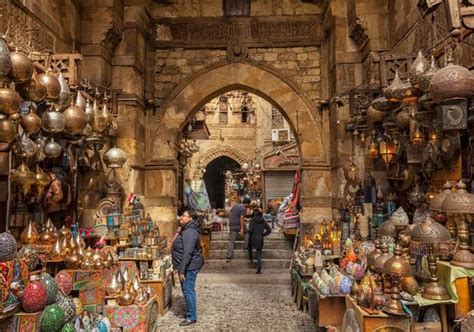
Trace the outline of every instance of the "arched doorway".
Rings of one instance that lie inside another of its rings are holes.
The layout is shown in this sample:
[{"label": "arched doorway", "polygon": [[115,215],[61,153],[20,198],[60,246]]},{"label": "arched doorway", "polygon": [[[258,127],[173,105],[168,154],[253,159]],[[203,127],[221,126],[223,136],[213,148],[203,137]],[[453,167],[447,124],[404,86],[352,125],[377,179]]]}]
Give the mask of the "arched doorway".
[{"label": "arched doorway", "polygon": [[209,196],[209,200],[212,208],[219,209],[223,209],[225,205],[225,198],[226,172],[229,170],[234,171],[240,168],[239,163],[233,159],[226,156],[222,156],[213,160],[206,166],[204,176],[203,178],[206,185],[207,191]]},{"label": "arched doorway", "polygon": [[[185,126],[201,108],[208,101],[228,91],[239,89],[251,92],[265,99],[277,107],[286,119],[295,135],[299,154],[299,167],[302,171],[301,202],[302,210],[299,216],[307,222],[318,222],[331,218],[332,188],[329,149],[330,142],[328,113],[319,111],[318,108],[296,83],[281,73],[251,61],[243,61],[234,63],[221,63],[196,74],[183,82],[167,97],[167,101],[161,106],[159,112],[148,112],[147,118],[146,163],[144,182],[146,198],[161,216],[164,222],[174,217],[176,209],[171,198],[177,196],[177,185],[176,176],[179,163],[176,147]],[[168,181],[171,176],[175,181]]]}]

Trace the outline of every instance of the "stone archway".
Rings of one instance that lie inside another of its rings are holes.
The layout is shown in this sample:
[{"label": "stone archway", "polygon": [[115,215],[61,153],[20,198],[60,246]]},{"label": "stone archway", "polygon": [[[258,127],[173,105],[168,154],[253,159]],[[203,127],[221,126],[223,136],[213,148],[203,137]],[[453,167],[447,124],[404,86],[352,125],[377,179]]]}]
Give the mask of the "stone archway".
[{"label": "stone archway", "polygon": [[[319,112],[314,104],[293,80],[274,70],[249,62],[237,62],[218,65],[198,74],[176,89],[172,95],[157,114],[149,114],[147,121],[147,167],[145,171],[145,195],[150,203],[155,202],[162,204],[159,208],[160,213],[165,207],[166,198],[176,197],[177,188],[171,186],[170,177],[176,179],[177,161],[176,143],[179,139],[184,126],[206,102],[223,93],[237,89],[247,90],[265,99],[277,107],[286,118],[296,136],[300,157],[300,167],[302,171],[301,202],[303,209],[301,215],[304,222],[315,222],[331,218],[331,174],[329,156],[329,131],[327,115]],[[168,206],[168,218],[174,217],[174,207]]]},{"label": "stone archway", "polygon": [[222,156],[228,157],[234,160],[241,165],[245,163],[250,163],[249,158],[241,151],[237,148],[233,146],[229,145],[220,145],[215,147],[208,150],[201,155],[196,163],[196,167],[200,166],[204,167],[214,160]]}]

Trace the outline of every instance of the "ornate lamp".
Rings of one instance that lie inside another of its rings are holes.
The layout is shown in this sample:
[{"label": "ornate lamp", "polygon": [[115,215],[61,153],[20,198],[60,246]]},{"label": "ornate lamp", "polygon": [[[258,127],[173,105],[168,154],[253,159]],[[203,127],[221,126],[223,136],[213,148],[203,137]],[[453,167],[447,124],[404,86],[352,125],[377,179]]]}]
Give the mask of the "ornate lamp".
[{"label": "ornate lamp", "polygon": [[439,251],[439,246],[441,243],[449,241],[451,237],[446,227],[436,222],[430,217],[428,216],[423,223],[417,224],[414,227],[411,232],[411,237],[413,241],[417,241],[428,249],[428,268],[431,275],[429,281],[425,286],[422,295],[424,298],[436,300],[445,300],[450,298],[445,286],[439,283],[437,275],[437,266],[436,262]]},{"label": "ornate lamp", "polygon": [[[380,247],[381,251],[381,254],[375,258],[375,265],[374,263],[375,270],[378,274],[376,279],[379,286],[383,286],[383,290],[385,294],[389,294],[391,293],[390,284],[390,276],[386,274],[383,277],[382,274],[384,274],[384,268],[383,268],[386,261],[392,257],[393,255],[389,253],[387,243],[383,242]],[[382,282],[383,279],[383,284]]]},{"label": "ornate lamp", "polygon": [[454,217],[457,222],[457,231],[460,242],[459,248],[453,257],[452,263],[453,265],[468,268],[474,268],[474,256],[469,249],[469,228],[466,222],[466,215],[470,215],[474,214],[474,195],[467,192],[465,184],[460,180],[456,185],[457,191],[447,194],[447,196],[441,205],[441,210],[442,210],[449,214],[454,214]]},{"label": "ornate lamp", "polygon": [[375,142],[374,137],[373,135],[368,145],[368,152],[369,156],[373,159],[376,159],[379,155],[379,148],[377,143]]},{"label": "ornate lamp", "polygon": [[382,158],[385,162],[388,165],[391,161],[393,157],[395,154],[395,147],[394,142],[388,139],[383,139],[379,144],[379,152]]},{"label": "ornate lamp", "polygon": [[395,256],[389,259],[384,263],[383,270],[386,275],[390,275],[392,279],[391,299],[387,301],[382,310],[387,313],[397,315],[405,315],[404,311],[399,299],[399,290],[398,286],[402,277],[410,276],[412,273],[410,264],[404,259],[400,257],[401,249],[398,245],[395,250]]}]

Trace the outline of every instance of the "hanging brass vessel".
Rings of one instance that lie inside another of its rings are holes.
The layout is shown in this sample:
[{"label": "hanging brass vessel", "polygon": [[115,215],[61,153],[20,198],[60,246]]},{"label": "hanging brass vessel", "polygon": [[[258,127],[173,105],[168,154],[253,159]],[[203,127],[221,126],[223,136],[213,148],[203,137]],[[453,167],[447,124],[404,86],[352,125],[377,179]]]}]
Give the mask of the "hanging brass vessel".
[{"label": "hanging brass vessel", "polygon": [[87,99],[85,107],[85,111],[87,118],[88,123],[91,124],[93,123],[94,117],[94,111],[91,104],[90,105],[90,101]]},{"label": "hanging brass vessel", "polygon": [[47,91],[45,86],[41,84],[37,77],[36,72],[33,72],[32,78],[28,81],[18,86],[18,90],[21,97],[28,101],[38,103],[44,100],[46,96]]},{"label": "hanging brass vessel", "polygon": [[14,90],[7,88],[0,88],[0,113],[2,113],[8,115],[13,114],[18,112],[20,108],[22,103],[22,99],[21,98]]},{"label": "hanging brass vessel", "polygon": [[11,52],[10,55],[12,66],[9,75],[12,79],[14,81],[18,83],[24,83],[30,80],[32,77],[34,70],[33,62],[29,58],[23,54],[19,52]]},{"label": "hanging brass vessel", "polygon": [[38,133],[42,126],[42,121],[40,117],[31,109],[30,109],[28,113],[26,115],[22,116],[21,117],[20,123],[24,131],[29,135]]},{"label": "hanging brass vessel", "polygon": [[38,75],[38,79],[41,84],[46,88],[46,100],[52,101],[57,100],[61,91],[61,86],[59,80],[48,72]]},{"label": "hanging brass vessel", "polygon": [[92,122],[92,128],[94,132],[99,134],[103,132],[105,129],[107,125],[106,120],[107,120],[104,116],[104,115],[100,110],[97,103],[97,100],[94,99],[93,105],[92,107],[94,114],[94,119]]},{"label": "hanging brass vessel", "polygon": [[38,164],[36,166],[36,172],[35,176],[36,182],[36,186],[37,186],[40,193],[42,194],[45,187],[46,188],[50,183],[50,179],[48,175],[43,171],[41,167],[40,168]]},{"label": "hanging brass vessel", "polygon": [[23,162],[22,162],[18,168],[11,171],[11,181],[20,187],[23,194],[26,195],[30,189],[31,186],[35,184],[35,174],[29,170],[28,166]]},{"label": "hanging brass vessel", "polygon": [[28,224],[25,228],[21,234],[20,239],[20,241],[24,244],[33,244],[37,242],[39,237],[39,235],[33,220],[29,220]]},{"label": "hanging brass vessel", "polygon": [[9,145],[12,143],[16,136],[17,132],[15,124],[10,120],[5,117],[4,115],[0,115],[0,143],[3,144]]},{"label": "hanging brass vessel", "polygon": [[61,88],[59,96],[59,102],[61,105],[65,105],[69,100],[70,96],[71,98],[71,93],[68,85],[66,81],[62,72],[59,72],[58,79]]},{"label": "hanging brass vessel", "polygon": [[43,128],[46,132],[53,133],[59,133],[65,130],[65,118],[62,112],[59,112],[52,109],[49,109],[49,110],[43,113],[42,116]]},{"label": "hanging brass vessel", "polygon": [[65,131],[70,134],[76,135],[77,134],[81,134],[83,130],[84,130],[88,123],[88,119],[86,114],[81,108],[76,105],[72,105],[66,109],[63,113],[65,118]]}]

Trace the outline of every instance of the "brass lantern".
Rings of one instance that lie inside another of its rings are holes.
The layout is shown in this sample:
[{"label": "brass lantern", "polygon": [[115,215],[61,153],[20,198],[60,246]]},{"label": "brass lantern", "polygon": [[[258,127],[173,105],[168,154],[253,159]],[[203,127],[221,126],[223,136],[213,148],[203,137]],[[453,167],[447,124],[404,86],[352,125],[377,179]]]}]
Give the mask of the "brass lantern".
[{"label": "brass lantern", "polygon": [[375,141],[373,135],[371,139],[371,140],[368,146],[368,153],[371,158],[376,159],[379,155],[379,149],[378,145]]},{"label": "brass lantern", "polygon": [[395,145],[393,141],[389,139],[383,139],[379,144],[379,151],[380,155],[387,165],[390,163],[393,158],[395,154]]},{"label": "brass lantern", "polygon": [[413,144],[417,145],[421,145],[425,140],[425,136],[419,125],[416,125],[415,131],[413,132],[411,140]]}]

